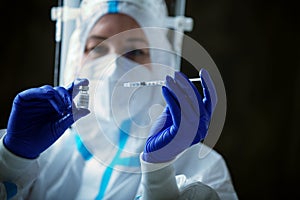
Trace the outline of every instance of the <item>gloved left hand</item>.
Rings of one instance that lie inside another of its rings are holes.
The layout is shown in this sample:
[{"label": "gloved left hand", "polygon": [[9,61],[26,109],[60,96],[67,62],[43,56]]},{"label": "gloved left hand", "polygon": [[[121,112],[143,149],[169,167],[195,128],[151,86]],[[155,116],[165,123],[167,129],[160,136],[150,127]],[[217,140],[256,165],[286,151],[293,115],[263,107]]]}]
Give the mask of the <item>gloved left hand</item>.
[{"label": "gloved left hand", "polygon": [[79,91],[79,85],[88,85],[88,79],[77,79],[68,88],[58,87],[52,87],[48,85],[38,88],[34,88],[26,90],[20,93],[15,97],[7,128],[7,132],[3,140],[5,146],[8,150],[17,155],[26,158],[32,159],[38,157],[40,153],[47,149],[51,145],[64,133],[66,129],[72,125],[76,120],[88,114],[90,110],[84,109],[77,109],[72,100],[72,96],[74,97]]},{"label": "gloved left hand", "polygon": [[214,85],[207,71],[203,69],[200,72],[200,78],[203,90],[203,98],[199,93],[196,87],[189,80],[185,75],[179,72],[175,72],[175,78],[167,77],[166,80],[166,87],[163,86],[162,91],[167,104],[165,109],[152,128],[150,132],[150,136],[147,140],[142,157],[144,161],[152,163],[161,163],[173,160],[178,155],[186,149],[195,144],[203,140],[206,136],[214,109],[217,101],[217,97]]}]

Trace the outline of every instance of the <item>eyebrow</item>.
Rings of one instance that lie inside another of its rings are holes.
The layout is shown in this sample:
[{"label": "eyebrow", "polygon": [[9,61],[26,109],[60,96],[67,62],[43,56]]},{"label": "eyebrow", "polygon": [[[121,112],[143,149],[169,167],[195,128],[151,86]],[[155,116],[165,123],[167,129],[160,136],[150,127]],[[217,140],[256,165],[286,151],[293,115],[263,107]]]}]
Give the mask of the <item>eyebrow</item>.
[{"label": "eyebrow", "polygon": [[109,38],[105,37],[94,35],[92,35],[88,37],[87,40],[94,39],[101,40],[105,40]]},{"label": "eyebrow", "polygon": [[[148,44],[147,40],[146,40],[142,38],[129,38],[125,40],[127,41],[125,42],[141,42],[147,44]],[[87,40],[93,39],[105,41],[104,40],[108,39],[108,37],[106,37],[94,35],[90,36],[89,36]]]},{"label": "eyebrow", "polygon": [[149,43],[144,39],[142,38],[129,38],[125,41],[128,42],[141,42],[147,44]]}]

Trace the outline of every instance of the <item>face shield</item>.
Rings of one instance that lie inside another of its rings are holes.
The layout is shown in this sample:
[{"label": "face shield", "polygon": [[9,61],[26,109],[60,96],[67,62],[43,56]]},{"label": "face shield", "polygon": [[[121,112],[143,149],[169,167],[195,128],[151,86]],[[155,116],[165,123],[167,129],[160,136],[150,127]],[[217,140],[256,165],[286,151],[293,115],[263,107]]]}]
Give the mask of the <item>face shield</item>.
[{"label": "face shield", "polygon": [[[147,87],[131,88],[124,87],[124,83],[133,82],[160,81],[165,79],[166,75],[173,75],[175,70],[179,72],[182,54],[182,44],[185,31],[191,31],[193,24],[193,20],[184,16],[185,4],[184,0],[165,1],[161,0],[85,0],[81,2],[72,0],[63,1],[63,7],[52,8],[52,19],[57,21],[56,43],[60,44],[59,63],[60,68],[55,71],[59,73],[59,85],[67,86],[76,78],[89,78],[90,109],[92,113],[76,122],[75,127],[85,145],[98,161],[108,166],[124,171],[139,172],[138,156],[143,150],[144,144],[152,124],[162,111],[165,105],[161,93],[161,87]],[[213,70],[218,69],[204,49],[200,48],[197,55],[202,54],[200,62],[192,60],[192,64],[199,71],[202,66],[210,66]],[[133,21],[130,28],[120,22],[120,18],[113,23],[108,22],[117,14],[127,16],[122,18]],[[110,164],[115,162],[115,155],[128,158],[126,162],[117,166],[110,166]],[[89,41],[98,40],[90,46]],[[101,35],[92,35],[101,31]],[[115,31],[116,26],[121,30]]]},{"label": "face shield", "polygon": [[[69,0],[64,0],[60,6],[52,8],[51,13],[52,20],[56,21],[56,35],[55,39],[56,43],[55,74],[55,83],[61,85],[66,85],[69,80],[66,80],[65,70],[70,62],[68,57],[71,53],[72,49],[80,49],[79,45],[71,48],[71,38],[79,37],[84,38],[84,30],[90,30],[98,18],[107,13],[123,13],[132,17],[143,27],[161,28],[161,30],[157,29],[156,33],[158,36],[161,32],[165,32],[167,39],[164,45],[159,45],[159,49],[171,51],[174,55],[175,58],[171,67],[178,71],[180,70],[182,43],[185,31],[191,31],[193,26],[193,19],[184,16],[185,6],[185,0],[151,0],[153,1],[145,0],[141,1],[135,0],[129,0],[117,1],[113,0],[91,1]],[[162,41],[157,37],[156,46]],[[153,28],[151,35],[155,32]],[[168,45],[163,46],[168,43]]]}]

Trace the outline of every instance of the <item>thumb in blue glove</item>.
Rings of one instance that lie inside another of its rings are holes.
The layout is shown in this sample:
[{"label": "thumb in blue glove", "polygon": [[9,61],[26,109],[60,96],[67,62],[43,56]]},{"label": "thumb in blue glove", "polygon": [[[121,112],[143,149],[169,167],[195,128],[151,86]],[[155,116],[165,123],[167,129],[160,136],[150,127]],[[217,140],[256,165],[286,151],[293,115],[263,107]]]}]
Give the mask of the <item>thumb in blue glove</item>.
[{"label": "thumb in blue glove", "polygon": [[37,88],[31,88],[20,93],[15,97],[9,119],[7,129],[7,134],[5,135],[3,140],[5,147],[13,153],[21,157],[32,159],[37,157],[60,137],[65,131],[69,127],[78,119],[88,114],[90,111],[86,109],[77,109],[72,100],[72,96],[76,96],[78,94],[80,85],[88,85],[88,79],[77,79],[68,87],[66,89],[62,87],[52,87],[48,85]]},{"label": "thumb in blue glove", "polygon": [[207,71],[203,69],[200,72],[200,77],[203,90],[203,98],[199,93],[196,87],[188,79],[185,75],[179,72],[175,72],[175,78],[167,77],[166,80],[166,87],[162,87],[162,92],[167,104],[167,106],[150,131],[150,135],[146,142],[145,148],[142,156],[143,160],[152,163],[163,163],[172,160],[182,152],[191,146],[200,142],[206,137],[208,130],[212,114],[216,105],[217,97],[214,85]]}]

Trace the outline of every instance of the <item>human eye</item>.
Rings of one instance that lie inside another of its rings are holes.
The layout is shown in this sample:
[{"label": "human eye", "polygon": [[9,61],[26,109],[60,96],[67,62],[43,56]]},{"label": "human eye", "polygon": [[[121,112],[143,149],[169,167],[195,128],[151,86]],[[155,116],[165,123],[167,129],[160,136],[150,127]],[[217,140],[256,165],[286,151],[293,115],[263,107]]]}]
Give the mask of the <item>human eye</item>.
[{"label": "human eye", "polygon": [[103,44],[98,44],[100,45],[94,45],[96,46],[90,45],[92,46],[88,46],[85,48],[85,52],[86,56],[87,56],[91,59],[92,59],[96,58],[101,57],[107,54],[108,50],[109,51],[107,46]]},{"label": "human eye", "polygon": [[149,57],[149,50],[145,48],[146,49],[137,49],[127,50],[127,51],[123,56],[134,61],[136,61],[136,62]]}]

